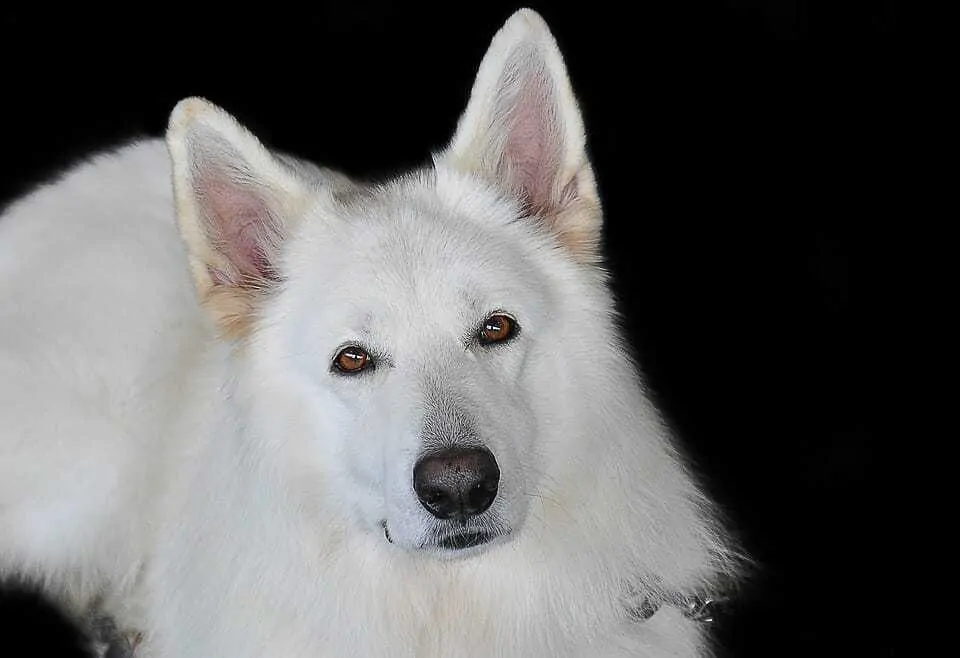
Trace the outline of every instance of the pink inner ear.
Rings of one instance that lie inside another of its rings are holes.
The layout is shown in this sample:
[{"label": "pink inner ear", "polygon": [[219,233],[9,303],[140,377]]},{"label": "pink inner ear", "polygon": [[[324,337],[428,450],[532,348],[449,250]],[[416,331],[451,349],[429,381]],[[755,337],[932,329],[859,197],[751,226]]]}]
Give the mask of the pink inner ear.
[{"label": "pink inner ear", "polygon": [[562,200],[556,198],[556,185],[559,174],[562,148],[562,134],[557,123],[559,114],[552,81],[544,68],[540,66],[521,74],[523,77],[509,110],[503,162],[506,166],[512,187],[518,191],[533,213],[547,213],[556,208]]},{"label": "pink inner ear", "polygon": [[[238,180],[225,172],[217,171],[213,167],[197,174],[194,184],[207,234],[213,247],[224,255],[242,278],[271,279],[276,277],[267,255],[271,241],[276,238],[276,228],[265,197],[266,189],[250,180]],[[226,273],[220,272],[213,275],[216,282],[229,281],[231,277]]]}]

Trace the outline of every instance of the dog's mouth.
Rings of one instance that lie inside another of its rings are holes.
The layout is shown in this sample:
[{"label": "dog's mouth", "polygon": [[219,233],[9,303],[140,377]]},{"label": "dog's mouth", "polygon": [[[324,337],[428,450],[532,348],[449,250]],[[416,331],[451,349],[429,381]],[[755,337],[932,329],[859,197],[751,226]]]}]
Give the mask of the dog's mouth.
[{"label": "dog's mouth", "polygon": [[498,535],[479,531],[466,531],[468,532],[455,533],[442,538],[433,543],[434,546],[446,550],[457,551],[482,545],[488,543]]},{"label": "dog's mouth", "polygon": [[[429,540],[420,545],[420,550],[431,549],[439,549],[443,551],[456,552],[485,545],[509,533],[505,532],[498,533],[479,530],[462,530],[464,531],[450,533],[438,538]],[[390,545],[394,543],[385,519],[380,524],[385,539]]]}]

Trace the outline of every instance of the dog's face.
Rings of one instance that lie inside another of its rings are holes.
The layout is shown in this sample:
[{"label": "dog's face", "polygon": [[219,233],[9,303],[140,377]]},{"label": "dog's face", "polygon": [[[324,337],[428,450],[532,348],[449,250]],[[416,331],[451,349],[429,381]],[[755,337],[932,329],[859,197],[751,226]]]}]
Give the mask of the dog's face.
[{"label": "dog's face", "polygon": [[282,164],[225,113],[196,98],[182,102],[173,113],[168,134],[179,219],[200,298],[225,337],[262,349],[254,334],[271,333],[269,357],[298,375],[303,406],[317,410],[309,441],[324,477],[339,480],[328,488],[359,527],[398,547],[444,556],[467,556],[506,540],[519,530],[544,476],[538,446],[547,419],[534,412],[536,396],[551,396],[551,383],[539,368],[557,352],[549,349],[564,310],[550,279],[594,262],[601,217],[578,110],[556,45],[541,18],[521,10],[498,32],[483,62],[466,111],[448,148],[435,156],[435,167],[381,186],[361,187],[309,176]]},{"label": "dog's face", "polygon": [[282,309],[285,357],[309,381],[331,428],[315,439],[337,483],[333,488],[363,527],[400,547],[446,555],[468,555],[483,546],[506,539],[521,524],[541,470],[537,463],[537,424],[532,412],[530,395],[547,393],[529,382],[538,357],[538,342],[551,333],[551,289],[530,251],[550,246],[524,221],[517,221],[516,207],[478,189],[457,204],[458,186],[471,184],[431,173],[339,202],[320,201],[290,240],[285,261],[286,281],[273,310]]}]

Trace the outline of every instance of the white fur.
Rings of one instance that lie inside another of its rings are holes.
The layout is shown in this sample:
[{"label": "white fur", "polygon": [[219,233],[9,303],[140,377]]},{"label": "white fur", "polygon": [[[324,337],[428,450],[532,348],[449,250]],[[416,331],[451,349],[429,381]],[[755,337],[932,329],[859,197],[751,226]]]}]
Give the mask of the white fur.
[{"label": "white fur", "polygon": [[[167,143],[145,141],[96,157],[9,207],[0,220],[0,572],[36,578],[78,611],[96,601],[125,628],[145,631],[139,658],[378,656],[524,656],[695,656],[707,651],[700,627],[668,605],[642,623],[629,616],[627,600],[708,589],[732,562],[708,506],[674,451],[615,329],[613,304],[590,242],[566,242],[570,226],[599,231],[600,216],[578,111],[556,46],[537,14],[521,10],[494,39],[456,137],[431,167],[375,188],[355,187],[337,175],[273,156],[223,112],[196,98],[181,103],[173,115]],[[469,431],[495,454],[502,472],[500,492],[487,518],[510,532],[490,544],[455,554],[422,546],[435,522],[415,498],[410,473],[422,448],[427,419],[446,432]],[[511,140],[499,114],[511,103],[498,74],[518,51],[543,69],[554,158],[532,176],[549,182],[542,217],[523,217],[523,198],[502,147]],[[261,244],[280,281],[240,282],[227,246],[210,235],[211,199],[223,191],[230,208],[268,208],[273,227],[237,238],[240,249]],[[329,369],[339,345],[358,339],[385,355],[373,372],[347,378]],[[470,343],[471,332],[495,309],[510,312],[522,326],[514,342],[491,349]],[[233,173],[225,189],[206,190],[202,173],[213,166]],[[223,305],[245,316],[240,329],[224,320]]]}]

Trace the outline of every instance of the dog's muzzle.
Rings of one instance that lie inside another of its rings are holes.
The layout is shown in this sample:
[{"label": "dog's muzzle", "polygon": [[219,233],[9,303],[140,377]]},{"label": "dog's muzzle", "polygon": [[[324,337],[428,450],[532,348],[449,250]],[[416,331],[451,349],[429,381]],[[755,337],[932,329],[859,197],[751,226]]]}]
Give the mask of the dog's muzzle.
[{"label": "dog's muzzle", "polygon": [[[425,453],[416,463],[413,470],[413,488],[421,505],[436,519],[430,538],[420,545],[420,549],[438,549],[442,552],[457,552],[481,546],[509,533],[508,529],[489,515],[484,516],[496,499],[500,481],[500,469],[491,451],[482,447],[452,447]],[[387,522],[383,520],[381,524],[386,542],[393,543]]]}]

